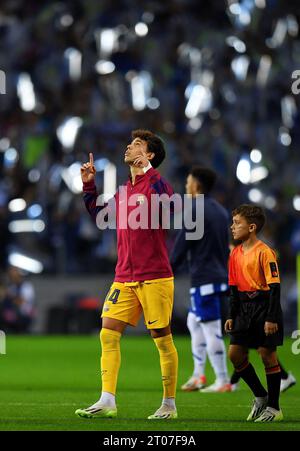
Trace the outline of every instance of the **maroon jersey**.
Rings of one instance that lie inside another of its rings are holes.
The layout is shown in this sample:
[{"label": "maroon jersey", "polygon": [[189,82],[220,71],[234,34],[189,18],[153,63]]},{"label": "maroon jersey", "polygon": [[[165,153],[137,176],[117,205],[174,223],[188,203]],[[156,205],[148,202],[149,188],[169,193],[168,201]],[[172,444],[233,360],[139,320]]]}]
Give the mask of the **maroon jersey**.
[{"label": "maroon jersey", "polygon": [[[173,190],[166,180],[161,177],[158,171],[151,167],[145,174],[136,176],[134,186],[130,178],[117,192],[114,197],[115,198],[118,257],[115,273],[115,282],[122,282],[141,281],[162,278],[172,277],[173,275],[169,260],[165,239],[166,232],[158,222],[158,228],[151,228],[151,194],[166,194],[170,196],[173,194]],[[107,208],[107,204],[103,206],[97,206],[96,201],[98,196],[94,182],[83,183],[84,201],[87,209],[94,220],[97,221],[97,216],[103,208]],[[135,215],[135,209],[140,209],[143,203],[148,210],[148,218],[147,229],[128,227],[128,220]],[[127,195],[124,199],[122,188],[127,188]],[[134,198],[129,196],[136,195]],[[127,224],[127,228],[123,226]]]}]

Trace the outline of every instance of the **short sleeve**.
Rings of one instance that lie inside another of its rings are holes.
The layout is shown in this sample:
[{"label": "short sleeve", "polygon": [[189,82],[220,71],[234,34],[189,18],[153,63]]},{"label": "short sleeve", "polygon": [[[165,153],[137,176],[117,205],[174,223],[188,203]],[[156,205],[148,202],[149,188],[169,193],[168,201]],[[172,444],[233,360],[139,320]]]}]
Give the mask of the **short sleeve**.
[{"label": "short sleeve", "polygon": [[261,260],[265,277],[266,282],[268,285],[274,283],[280,283],[280,279],[277,261],[275,252],[269,248],[270,249],[264,249],[262,252],[261,256]]}]

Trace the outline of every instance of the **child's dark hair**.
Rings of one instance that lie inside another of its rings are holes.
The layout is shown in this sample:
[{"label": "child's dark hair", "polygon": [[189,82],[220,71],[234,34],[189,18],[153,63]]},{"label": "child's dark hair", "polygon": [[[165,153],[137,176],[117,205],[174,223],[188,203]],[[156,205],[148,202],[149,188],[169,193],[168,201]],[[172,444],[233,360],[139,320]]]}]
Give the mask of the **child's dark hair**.
[{"label": "child's dark hair", "polygon": [[189,173],[193,177],[198,181],[201,186],[201,189],[205,195],[206,194],[209,193],[213,188],[215,184],[217,177],[216,173],[212,170],[209,168],[204,167],[200,166],[196,166],[192,167]]},{"label": "child's dark hair", "polygon": [[155,155],[151,161],[151,165],[156,168],[160,165],[165,158],[166,154],[163,141],[156,135],[148,130],[138,129],[133,131],[132,132],[132,139],[139,138],[147,143],[148,151],[153,152]]},{"label": "child's dark hair", "polygon": [[240,215],[240,216],[244,217],[249,224],[256,224],[256,228],[257,226],[256,232],[259,233],[262,229],[266,221],[266,217],[263,208],[260,207],[255,205],[247,204],[243,204],[238,207],[232,211],[232,216]]}]

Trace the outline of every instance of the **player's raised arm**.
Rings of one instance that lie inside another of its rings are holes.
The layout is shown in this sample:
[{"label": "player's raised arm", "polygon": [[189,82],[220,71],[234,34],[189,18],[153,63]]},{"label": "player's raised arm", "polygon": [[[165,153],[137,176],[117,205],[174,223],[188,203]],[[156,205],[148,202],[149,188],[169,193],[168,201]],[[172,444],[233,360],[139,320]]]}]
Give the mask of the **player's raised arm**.
[{"label": "player's raised arm", "polygon": [[96,187],[94,183],[95,175],[96,171],[94,163],[93,153],[89,153],[89,161],[85,163],[81,166],[81,177],[83,184],[83,198],[87,209],[90,214],[95,221],[98,214],[101,208],[96,206],[97,198],[98,197]]},{"label": "player's raised arm", "polygon": [[108,202],[97,204],[98,196],[96,187],[94,182],[96,171],[94,163],[93,153],[89,153],[89,161],[81,166],[81,176],[83,184],[83,197],[85,205],[89,213],[96,223],[98,214],[101,210],[106,209],[108,214],[107,208],[109,208],[109,212],[113,217],[115,213],[115,204]]},{"label": "player's raised arm", "polygon": [[93,153],[89,153],[89,162],[85,163],[81,166],[81,174],[82,182],[85,183],[91,182],[94,181],[95,176],[96,172],[96,167],[95,169],[94,162]]}]

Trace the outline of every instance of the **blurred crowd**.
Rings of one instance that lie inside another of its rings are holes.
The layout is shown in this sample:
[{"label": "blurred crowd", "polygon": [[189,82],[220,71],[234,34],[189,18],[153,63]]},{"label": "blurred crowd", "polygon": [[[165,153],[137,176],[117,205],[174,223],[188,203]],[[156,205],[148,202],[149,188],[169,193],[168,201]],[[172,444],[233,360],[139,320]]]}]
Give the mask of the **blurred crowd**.
[{"label": "blurred crowd", "polygon": [[1,276],[0,285],[0,330],[13,333],[22,333],[30,331],[31,327],[36,315],[35,306],[35,291],[32,283],[25,278],[23,273],[17,268],[10,266],[5,274]]},{"label": "blurred crowd", "polygon": [[[300,185],[299,156],[300,134],[299,96],[292,93],[292,72],[300,68],[300,47],[299,32],[300,6],[297,2],[280,0],[180,0],[158,1],[116,0],[112,1],[76,0],[65,1],[3,0],[0,5],[0,68],[5,74],[6,93],[0,95],[0,262],[2,270],[10,263],[33,272],[57,273],[108,272],[113,271],[116,255],[114,231],[101,232],[93,225],[84,208],[80,192],[79,163],[87,160],[88,152],[92,151],[100,164],[114,164],[117,170],[117,184],[127,177],[128,169],[123,163],[123,156],[132,129],[147,128],[159,134],[166,143],[167,157],[160,171],[170,180],[177,192],[183,193],[187,171],[194,163],[212,167],[218,173],[218,183],[214,195],[230,210],[242,202],[254,202],[265,206],[269,221],[264,233],[265,239],[278,250],[282,272],[293,271],[299,236]],[[98,182],[100,190],[103,186],[103,178],[100,171]]]}]

